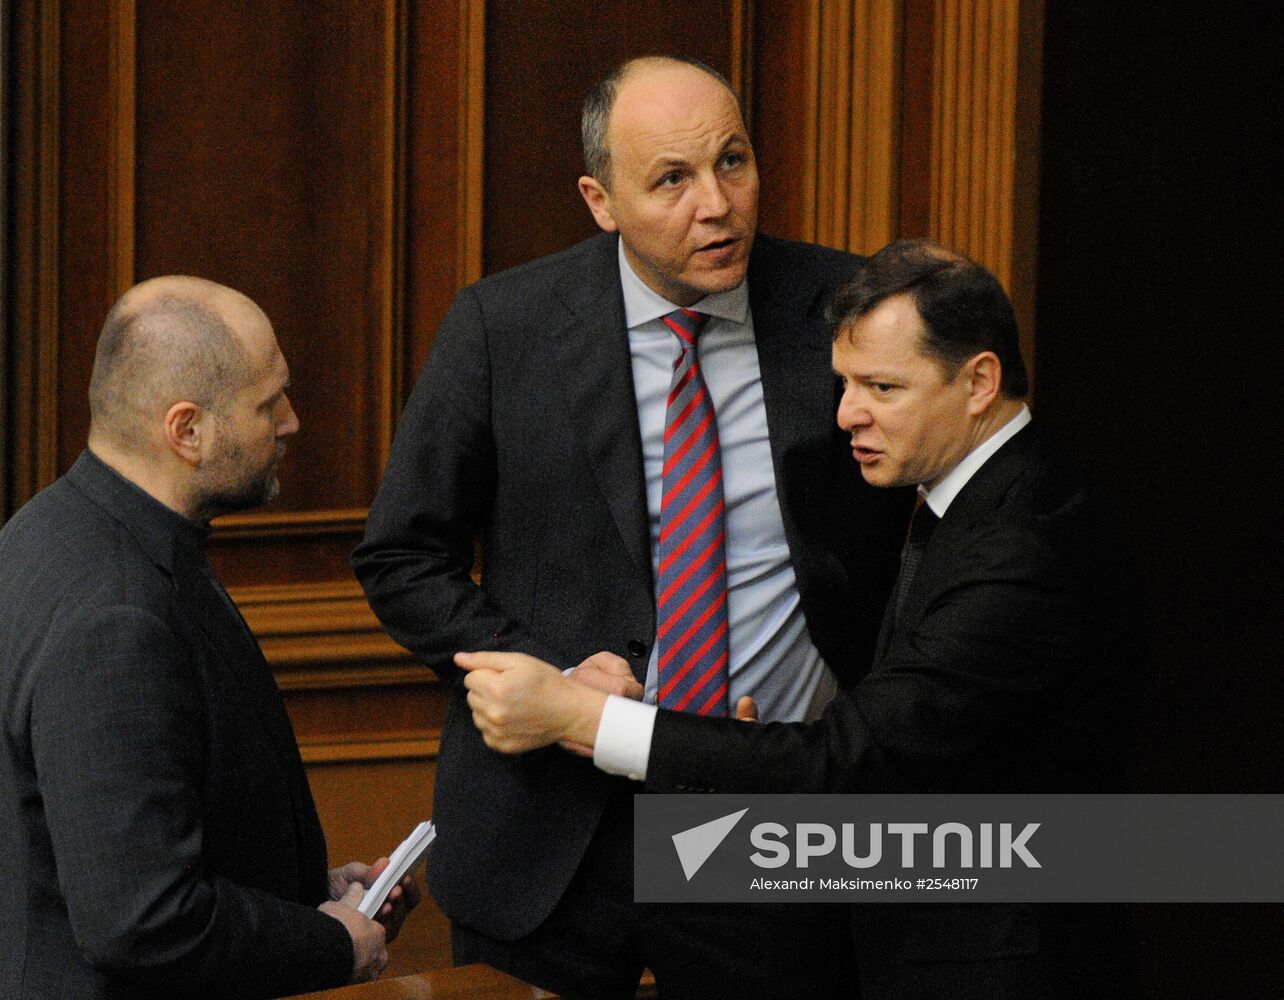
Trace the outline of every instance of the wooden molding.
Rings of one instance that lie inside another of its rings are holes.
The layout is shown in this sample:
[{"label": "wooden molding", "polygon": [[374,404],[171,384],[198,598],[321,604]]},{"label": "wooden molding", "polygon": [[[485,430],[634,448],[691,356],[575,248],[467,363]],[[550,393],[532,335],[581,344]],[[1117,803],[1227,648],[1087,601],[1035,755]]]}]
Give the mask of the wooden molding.
[{"label": "wooden molding", "polygon": [[458,144],[459,165],[456,209],[458,240],[456,259],[457,287],[461,288],[478,280],[482,275],[482,234],[483,230],[484,152],[485,0],[460,0],[459,64],[461,68],[459,79],[459,114],[460,132]]},{"label": "wooden molding", "polygon": [[900,5],[871,0],[810,0],[807,13],[806,73],[809,102],[805,111],[803,186],[804,195],[803,218],[804,238],[828,245],[867,253],[894,238],[898,219],[900,48],[901,22]]},{"label": "wooden molding", "polygon": [[7,496],[3,506],[14,511],[57,476],[58,410],[59,158],[60,28],[61,6],[56,0],[28,0],[10,21],[13,79],[26,82],[13,95],[11,216],[13,239],[10,267],[12,300],[9,386],[12,410],[5,453]]},{"label": "wooden molding", "polygon": [[371,762],[393,760],[435,760],[440,750],[440,733],[427,731],[404,733],[352,734],[342,736],[306,737],[299,740],[300,754],[304,763],[309,765],[357,762]]},{"label": "wooden molding", "polygon": [[386,634],[355,580],[334,583],[242,586],[230,591],[275,672],[281,688],[306,688],[359,687],[433,683],[430,674],[421,668],[410,666],[411,655]]},{"label": "wooden molding", "polygon": [[359,534],[363,531],[368,511],[365,507],[311,511],[257,512],[227,515],[213,521],[214,532],[210,541],[216,543],[223,540],[292,536],[320,537],[339,534]]},{"label": "wooden molding", "polygon": [[[1037,204],[1037,157],[1039,70],[1041,62],[1042,2],[1028,0],[937,0],[933,84],[932,160],[929,231],[934,239],[987,265],[1012,294],[1027,341],[1032,332],[1033,274]],[[1031,343],[1025,344],[1027,358],[1032,358]]]},{"label": "wooden molding", "polygon": [[109,12],[109,68],[107,184],[107,234],[108,287],[114,300],[134,284],[135,264],[134,241],[135,230],[136,78],[136,0],[112,0]]},{"label": "wooden molding", "polygon": [[753,95],[753,46],[754,0],[732,0],[730,14],[730,36],[731,52],[729,80],[733,88],[740,96],[741,108],[746,125],[752,133],[753,117],[752,99]]}]

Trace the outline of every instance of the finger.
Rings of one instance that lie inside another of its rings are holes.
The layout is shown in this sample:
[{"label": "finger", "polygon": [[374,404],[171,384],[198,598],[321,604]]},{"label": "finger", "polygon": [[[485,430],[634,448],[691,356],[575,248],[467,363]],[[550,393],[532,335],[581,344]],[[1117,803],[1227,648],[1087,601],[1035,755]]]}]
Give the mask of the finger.
[{"label": "finger", "polygon": [[632,677],[632,668],[626,660],[619,656],[608,651],[602,651],[590,656],[584,664],[590,664],[611,675],[621,677]]},{"label": "finger", "polygon": [[743,721],[757,721],[759,717],[757,707],[752,697],[746,695],[741,697],[737,702],[736,711],[736,719]]},{"label": "finger", "polygon": [[513,669],[525,661],[540,662],[525,654],[509,652],[489,651],[479,652],[459,652],[455,654],[454,661],[456,665],[466,670],[486,669],[500,671]]},{"label": "finger", "polygon": [[367,867],[361,866],[366,869],[363,874],[357,876],[360,882],[368,888],[374,883],[387,867],[390,862],[389,857],[381,857]]}]

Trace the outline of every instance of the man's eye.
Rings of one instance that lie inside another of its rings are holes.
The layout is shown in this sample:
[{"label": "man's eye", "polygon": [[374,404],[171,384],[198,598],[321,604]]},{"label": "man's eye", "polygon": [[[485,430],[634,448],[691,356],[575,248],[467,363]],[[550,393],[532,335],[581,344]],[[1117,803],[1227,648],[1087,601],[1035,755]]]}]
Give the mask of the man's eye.
[{"label": "man's eye", "polygon": [[889,383],[874,383],[873,387],[879,394],[887,394],[895,387]]},{"label": "man's eye", "polygon": [[680,182],[682,175],[679,171],[674,171],[662,176],[657,183],[657,187],[671,187],[675,186]]},{"label": "man's eye", "polygon": [[725,169],[734,169],[743,165],[746,161],[746,156],[742,153],[726,153],[722,159],[722,164]]}]

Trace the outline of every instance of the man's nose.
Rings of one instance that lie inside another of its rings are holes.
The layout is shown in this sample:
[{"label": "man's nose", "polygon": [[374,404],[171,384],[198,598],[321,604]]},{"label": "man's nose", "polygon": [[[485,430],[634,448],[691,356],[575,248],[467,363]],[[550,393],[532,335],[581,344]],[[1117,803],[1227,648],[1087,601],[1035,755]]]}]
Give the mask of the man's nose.
[{"label": "man's nose", "polygon": [[729,206],[729,202],[720,180],[716,175],[710,175],[701,179],[697,193],[698,199],[697,217],[701,219],[713,219],[720,218],[726,214]]},{"label": "man's nose", "polygon": [[278,437],[292,436],[298,432],[300,428],[299,420],[295,411],[291,403],[286,399],[285,403],[287,410],[287,417],[278,430]]},{"label": "man's nose", "polygon": [[841,397],[837,410],[837,424],[843,431],[850,431],[858,427],[868,426],[872,421],[872,416],[867,408],[857,399],[853,390],[847,388]]}]

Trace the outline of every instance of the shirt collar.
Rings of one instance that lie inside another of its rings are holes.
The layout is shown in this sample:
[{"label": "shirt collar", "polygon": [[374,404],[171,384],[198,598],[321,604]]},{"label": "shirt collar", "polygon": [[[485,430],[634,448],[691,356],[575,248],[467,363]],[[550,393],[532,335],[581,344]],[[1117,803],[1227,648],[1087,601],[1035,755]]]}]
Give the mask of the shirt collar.
[{"label": "shirt collar", "polygon": [[[679,308],[646,285],[629,263],[620,239],[617,243],[617,249],[627,328],[631,330],[644,324],[658,319]],[[747,321],[749,301],[747,279],[735,288],[706,296],[689,308],[693,310],[742,324]]]},{"label": "shirt collar", "polygon": [[153,562],[170,572],[200,556],[202,545],[210,533],[210,526],[197,524],[165,505],[101,460],[91,450],[85,449],[69,471],[68,476],[72,483],[112,517],[126,527]]},{"label": "shirt collar", "polygon": [[944,516],[949,506],[974,475],[1002,446],[1031,421],[1031,414],[1027,405],[1023,404],[1019,412],[997,431],[975,448],[948,474],[934,487],[929,490],[920,484],[918,490],[933,513],[939,518]]}]

